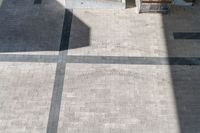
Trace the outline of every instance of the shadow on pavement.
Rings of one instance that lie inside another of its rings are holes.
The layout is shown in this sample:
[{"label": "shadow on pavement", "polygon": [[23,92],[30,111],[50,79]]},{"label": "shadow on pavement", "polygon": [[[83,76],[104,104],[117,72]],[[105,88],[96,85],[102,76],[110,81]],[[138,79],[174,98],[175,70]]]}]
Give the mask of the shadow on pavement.
[{"label": "shadow on pavement", "polygon": [[[170,67],[172,84],[174,91],[174,95],[176,103],[179,126],[180,133],[199,133],[200,131],[200,74],[200,66],[192,66],[188,65],[186,66],[174,65]],[[170,15],[163,15],[162,20],[163,18],[163,26],[165,34],[167,48],[169,57],[200,57],[200,40],[186,39],[177,39],[179,40],[173,38],[173,32],[200,32],[200,14],[199,9],[200,7],[200,3],[196,3],[195,7],[184,8],[176,7],[172,7]]]},{"label": "shadow on pavement", "polygon": [[[55,0],[43,0],[41,4],[34,4],[34,0],[4,0],[0,9],[0,53],[9,52],[19,52],[42,51],[59,51],[60,44],[63,25],[63,20],[65,12],[65,7]],[[74,33],[72,37],[82,42],[83,43],[75,43],[78,45],[70,46],[70,50],[71,49],[89,46],[90,35],[90,28],[85,24],[80,19],[73,15],[73,23],[80,29]]]}]

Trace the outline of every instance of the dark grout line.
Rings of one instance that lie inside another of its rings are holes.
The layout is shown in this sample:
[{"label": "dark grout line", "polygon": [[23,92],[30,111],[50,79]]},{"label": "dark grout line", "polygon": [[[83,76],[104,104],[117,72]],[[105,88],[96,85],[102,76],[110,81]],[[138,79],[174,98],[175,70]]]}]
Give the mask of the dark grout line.
[{"label": "dark grout line", "polygon": [[66,59],[66,63],[80,63],[97,64],[120,64],[145,65],[200,65],[200,57],[133,57],[115,56],[73,56],[68,55]]},{"label": "dark grout line", "polygon": [[57,63],[58,57],[57,55],[28,55],[12,54],[0,54],[0,62],[32,62],[39,63],[37,62],[42,63]]},{"label": "dark grout line", "polygon": [[34,0],[34,4],[41,4],[42,2],[42,0]]},{"label": "dark grout line", "polygon": [[57,133],[58,124],[59,120],[60,109],[62,97],[64,83],[65,71],[66,63],[60,62],[57,65],[56,70],[56,74],[54,84],[52,96],[51,105],[50,109],[48,122],[47,129],[47,133]]},{"label": "dark grout line", "polygon": [[167,59],[169,60],[168,66],[169,65],[190,65],[188,66],[193,65],[200,65],[200,58],[198,57],[172,57]]},{"label": "dark grout line", "polygon": [[60,50],[59,55],[28,55],[8,54],[0,54],[0,62],[24,62],[43,63],[57,63],[61,62],[66,63],[76,63],[85,64],[83,63],[90,64],[119,64],[146,65],[200,65],[200,57],[140,57],[120,56],[85,56],[71,55],[67,55],[67,51],[61,51]]},{"label": "dark grout line", "polygon": [[67,10],[65,10],[65,12],[63,26],[61,38],[60,47],[59,57],[56,69],[56,73],[53,90],[50,109],[48,122],[47,129],[47,133],[57,133],[58,127],[59,118],[60,110],[61,103],[63,90],[65,74],[65,70],[66,64],[65,60],[67,55],[67,51],[69,46],[69,42],[72,19],[73,15],[71,11]]},{"label": "dark grout line", "polygon": [[200,39],[200,32],[175,32],[173,33],[174,39]]},{"label": "dark grout line", "polygon": [[72,18],[73,16],[72,11],[66,9],[65,12],[63,27],[62,31],[61,40],[60,47],[60,51],[67,50],[69,46],[69,42],[71,29]]}]

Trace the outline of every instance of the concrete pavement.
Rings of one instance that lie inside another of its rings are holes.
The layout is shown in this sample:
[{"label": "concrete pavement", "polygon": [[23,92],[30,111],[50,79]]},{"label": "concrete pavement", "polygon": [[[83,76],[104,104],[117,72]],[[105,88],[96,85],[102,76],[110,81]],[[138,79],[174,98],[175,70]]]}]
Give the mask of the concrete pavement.
[{"label": "concrete pavement", "polygon": [[0,133],[53,133],[134,133],[196,133],[200,132],[200,118],[199,114],[200,110],[199,85],[200,74],[199,53],[200,47],[198,39],[184,39],[178,40],[173,37],[173,32],[196,33],[200,31],[199,26],[200,16],[198,11],[199,3],[195,6],[189,9],[173,8],[171,14],[164,16],[160,14],[136,14],[134,9],[121,10],[123,9],[109,10],[75,9],[70,12],[64,8],[64,1],[42,0],[40,4],[34,4],[33,0],[23,0],[19,2],[14,0],[8,1],[3,0],[0,10],[0,107]]}]

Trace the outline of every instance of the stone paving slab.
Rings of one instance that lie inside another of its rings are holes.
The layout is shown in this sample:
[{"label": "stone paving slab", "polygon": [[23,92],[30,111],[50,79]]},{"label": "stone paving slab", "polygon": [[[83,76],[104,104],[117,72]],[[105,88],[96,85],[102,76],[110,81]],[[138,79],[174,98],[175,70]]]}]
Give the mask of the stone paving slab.
[{"label": "stone paving slab", "polygon": [[[158,47],[164,51],[164,46],[165,46],[163,42],[158,42],[157,39],[158,38],[157,34],[149,34],[155,29],[156,23],[156,20],[160,22],[161,16],[157,15],[145,14],[138,15],[134,13],[134,10],[91,10],[74,10],[74,15],[80,19],[84,23],[88,26],[90,30],[84,29],[80,32],[79,28],[80,26],[79,21],[73,18],[70,41],[69,50],[68,55],[89,55],[112,56],[159,56],[159,54],[154,52]],[[72,47],[77,44],[86,47],[81,47],[78,49]],[[164,34],[160,30],[161,35]],[[162,54],[166,55],[166,52]],[[85,40],[81,39],[84,37]],[[88,32],[88,34],[83,34]]]},{"label": "stone paving slab", "polygon": [[0,95],[0,132],[3,133],[44,133],[46,132],[47,125],[50,107],[52,94],[53,84],[54,83],[56,64],[36,63],[9,63],[3,62],[5,63],[0,63],[0,86],[1,90]]},{"label": "stone paving slab", "polygon": [[[65,82],[63,92],[61,109],[58,133],[116,133],[131,133],[135,132],[142,133],[162,133],[167,131],[169,133],[178,133],[179,127],[177,118],[176,105],[174,97],[173,84],[171,80],[170,70],[169,66],[127,65],[107,65],[103,64],[99,65],[89,64],[67,64]],[[195,70],[199,70],[199,67],[195,67]],[[179,66],[174,68],[178,70]]]},{"label": "stone paving slab", "polygon": [[61,34],[64,15],[64,11],[65,9],[63,4],[62,6],[62,0],[56,1],[58,0],[42,0],[42,4],[34,4],[34,0],[19,0],[21,1],[9,0],[10,1],[5,0],[2,5],[0,11],[0,44],[1,50],[0,48],[0,53],[29,54],[57,55],[59,50],[60,38]]},{"label": "stone paving slab", "polygon": [[126,5],[124,1],[123,3],[122,0],[66,0],[66,8],[71,9],[83,9],[87,8],[92,9],[125,9]]},{"label": "stone paving slab", "polygon": [[[0,108],[0,132],[5,133],[15,132],[23,133],[27,132],[50,133],[56,133],[58,124],[58,133],[108,133],[131,133],[135,132],[144,133],[198,133],[200,132],[199,81],[200,69],[199,64],[200,60],[199,48],[200,50],[199,40],[177,40],[173,38],[173,32],[198,32],[199,28],[199,14],[197,6],[189,10],[183,18],[185,10],[172,9],[174,13],[163,17],[159,14],[135,14],[134,9],[126,10],[74,10],[71,31],[70,40],[69,38],[71,17],[67,16],[72,14],[64,9],[64,0],[42,0],[40,4],[34,4],[33,0],[27,1],[23,0],[19,2],[14,0],[4,1],[0,9],[0,47],[0,86],[1,90],[0,95]],[[68,44],[69,39],[69,50],[66,51]],[[63,25],[64,13],[65,17],[64,26]],[[173,58],[165,58],[169,56]]]},{"label": "stone paving slab", "polygon": [[[199,57],[200,55],[198,51],[200,50],[199,40],[174,40],[173,36],[173,32],[197,32],[200,30],[199,27],[200,16],[198,11],[199,6],[198,4],[192,9],[181,11],[173,9],[171,14],[167,15],[155,14],[139,14],[134,13],[134,9],[120,10],[99,10],[85,9],[79,10],[77,9],[73,11],[76,18],[73,19],[70,42],[69,51],[69,55],[76,55],[99,56],[129,56],[152,57],[169,57],[167,56],[176,57]],[[80,19],[88,28],[81,28]],[[78,45],[80,48],[73,47]],[[79,20],[75,19],[79,17]]]}]

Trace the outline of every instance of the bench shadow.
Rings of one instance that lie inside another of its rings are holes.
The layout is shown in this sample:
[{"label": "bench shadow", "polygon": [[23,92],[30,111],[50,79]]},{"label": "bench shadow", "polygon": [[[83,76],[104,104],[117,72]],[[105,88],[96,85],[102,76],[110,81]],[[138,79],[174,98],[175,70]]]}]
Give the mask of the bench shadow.
[{"label": "bench shadow", "polygon": [[[63,31],[62,32],[63,26],[64,21],[65,10],[65,7],[56,0],[43,0],[41,4],[34,4],[34,0],[4,0],[0,9],[0,53],[13,52],[51,51],[60,51],[60,46],[61,36],[66,37],[61,35]],[[90,27],[88,26],[77,17],[74,14],[72,19],[73,23],[68,29],[70,34],[70,28],[78,29],[71,32],[73,40],[77,40],[74,42],[69,47],[69,49],[72,49],[89,46],[90,36]],[[67,22],[68,26],[71,25]],[[65,19],[69,19],[67,16]],[[61,50],[64,50],[68,47],[64,47],[66,48]]]},{"label": "bench shadow", "polygon": [[[170,67],[172,84],[176,103],[178,120],[180,133],[200,133],[200,67],[198,66],[188,64],[184,66],[176,65],[171,65]],[[185,8],[177,7],[171,7],[171,13],[167,15],[163,15],[162,17],[164,32],[166,40],[166,45],[168,52],[168,57],[200,57],[200,40],[186,39],[174,39],[173,34],[175,32],[200,32],[200,24],[199,26],[200,18],[200,13],[199,11],[200,5],[199,1],[194,7]],[[192,64],[195,64],[195,59],[194,59]]]}]

